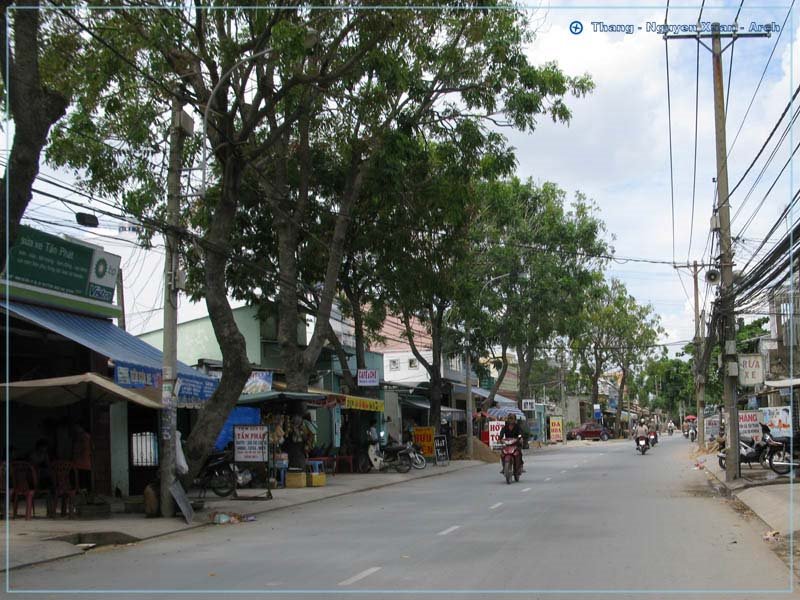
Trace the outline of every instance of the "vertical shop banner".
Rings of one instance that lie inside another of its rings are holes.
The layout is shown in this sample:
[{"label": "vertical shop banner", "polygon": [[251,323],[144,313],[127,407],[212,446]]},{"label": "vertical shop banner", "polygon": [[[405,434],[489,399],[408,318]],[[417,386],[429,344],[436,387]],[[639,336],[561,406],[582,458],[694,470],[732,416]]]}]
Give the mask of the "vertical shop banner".
[{"label": "vertical shop banner", "polygon": [[333,431],[333,448],[341,448],[341,439],[342,417],[341,407],[337,405],[333,407],[332,411]]},{"label": "vertical shop banner", "polygon": [[267,425],[236,425],[234,428],[234,460],[237,462],[267,462],[268,455],[267,442]]},{"label": "vertical shop banner", "polygon": [[563,417],[550,417],[550,441],[555,442],[561,442],[564,440],[563,433]]},{"label": "vertical shop banner", "polygon": [[499,447],[499,436],[502,429],[505,423],[502,421],[489,421],[489,442],[490,448],[494,449]]},{"label": "vertical shop banner", "polygon": [[760,441],[762,436],[760,421],[762,416],[760,411],[739,411],[739,435],[753,438],[756,441]]},{"label": "vertical shop banner", "polygon": [[715,415],[717,416],[709,417],[704,419],[704,432],[706,437],[717,437],[720,433],[720,419],[719,415]]},{"label": "vertical shop banner", "polygon": [[762,413],[763,421],[770,429],[773,437],[791,437],[793,433],[792,429],[791,410],[789,406],[783,406],[781,407],[769,407],[761,408],[760,411]]},{"label": "vertical shop banner", "polygon": [[413,430],[413,435],[414,443],[420,446],[423,454],[427,457],[435,457],[434,438],[434,427],[415,427]]}]

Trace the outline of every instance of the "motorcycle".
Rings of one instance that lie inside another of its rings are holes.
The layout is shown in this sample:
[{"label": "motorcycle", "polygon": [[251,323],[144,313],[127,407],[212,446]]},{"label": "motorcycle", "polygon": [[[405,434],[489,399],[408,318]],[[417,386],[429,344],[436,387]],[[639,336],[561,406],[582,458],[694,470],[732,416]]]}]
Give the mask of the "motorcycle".
[{"label": "motorcycle", "polygon": [[200,489],[200,497],[205,497],[208,489],[218,496],[226,497],[234,493],[237,485],[242,486],[247,485],[252,479],[252,473],[247,469],[239,469],[234,463],[232,449],[227,449],[221,452],[216,452],[209,455],[194,481],[194,485]]},{"label": "motorcycle", "polygon": [[362,454],[359,458],[358,465],[359,472],[365,473],[374,468],[379,471],[385,471],[393,467],[398,473],[407,473],[412,468],[412,461],[409,455],[409,450],[407,445],[394,444],[381,447],[379,441],[375,440],[368,443],[366,454]]},{"label": "motorcycle", "polygon": [[508,485],[513,479],[518,482],[522,472],[522,453],[521,449],[522,441],[522,435],[515,438],[505,438],[499,441],[502,443],[501,454],[501,459],[503,467],[502,472]]},{"label": "motorcycle", "polygon": [[669,428],[668,431],[668,435],[671,436],[673,435],[674,430],[671,428]]},{"label": "motorcycle", "polygon": [[798,443],[800,443],[800,434],[795,434],[794,438],[784,437],[770,437],[766,440],[768,445],[768,463],[770,468],[776,473],[780,475],[785,475],[800,466],[800,462],[792,455],[797,453]]},{"label": "motorcycle", "polygon": [[687,437],[689,438],[690,442],[694,442],[696,440],[697,434],[697,433],[696,429],[692,428],[691,428],[688,433]]},{"label": "motorcycle", "polygon": [[683,431],[683,435],[687,440],[689,437],[689,429],[687,429]]},{"label": "motorcycle", "polygon": [[413,468],[421,470],[426,468],[427,462],[425,457],[421,451],[421,447],[409,441],[406,446],[411,463]]},{"label": "motorcycle", "polygon": [[637,450],[642,454],[640,455],[645,455],[646,451],[650,448],[650,444],[648,438],[644,436],[639,436],[636,441],[636,446]]},{"label": "motorcycle", "polygon": [[649,446],[654,447],[658,442],[657,433],[655,432],[650,432],[648,436]]}]

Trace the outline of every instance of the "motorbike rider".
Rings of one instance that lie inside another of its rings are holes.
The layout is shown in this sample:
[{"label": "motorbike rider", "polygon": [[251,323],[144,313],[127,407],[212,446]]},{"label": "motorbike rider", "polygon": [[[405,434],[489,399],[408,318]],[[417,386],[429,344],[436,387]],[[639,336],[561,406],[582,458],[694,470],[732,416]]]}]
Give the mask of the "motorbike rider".
[{"label": "motorbike rider", "polygon": [[643,436],[649,446],[649,439],[648,435],[650,430],[646,423],[644,418],[641,418],[638,426],[636,429],[635,435],[634,437],[635,445],[638,445],[638,439]]},{"label": "motorbike rider", "polygon": [[[513,439],[523,435],[522,430],[516,419],[516,415],[512,413],[509,413],[506,418],[505,425],[501,430],[499,436],[501,440],[505,438]],[[520,465],[524,473],[524,462],[522,457],[521,444],[519,448]]]},{"label": "motorbike rider", "polygon": [[668,431],[671,435],[672,434],[675,428],[674,424],[671,420],[668,424]]},{"label": "motorbike rider", "polygon": [[658,427],[656,426],[655,421],[651,418],[648,424],[649,429],[649,433],[650,432],[654,434],[654,443],[658,444]]}]

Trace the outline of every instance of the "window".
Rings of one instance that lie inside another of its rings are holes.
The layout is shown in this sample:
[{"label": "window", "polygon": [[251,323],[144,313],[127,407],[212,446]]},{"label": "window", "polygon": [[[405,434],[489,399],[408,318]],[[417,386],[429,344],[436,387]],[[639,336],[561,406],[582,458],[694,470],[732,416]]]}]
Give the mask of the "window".
[{"label": "window", "polygon": [[158,440],[155,432],[144,432],[140,433],[135,433],[131,435],[131,450],[132,466],[137,467],[147,467],[158,466]]},{"label": "window", "polygon": [[410,358],[408,361],[408,368],[416,370],[419,366],[418,361],[416,358]]},{"label": "window", "polygon": [[400,369],[400,361],[397,359],[390,359],[389,364],[389,370],[392,371],[396,371]]},{"label": "window", "polygon": [[462,369],[462,363],[460,355],[451,355],[448,361],[448,365],[450,370],[460,372]]}]

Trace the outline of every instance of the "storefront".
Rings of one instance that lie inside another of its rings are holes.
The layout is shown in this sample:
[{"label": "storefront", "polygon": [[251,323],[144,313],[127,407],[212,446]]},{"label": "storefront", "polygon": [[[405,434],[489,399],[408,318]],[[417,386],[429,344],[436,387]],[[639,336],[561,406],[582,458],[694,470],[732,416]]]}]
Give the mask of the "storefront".
[{"label": "storefront", "polygon": [[[115,326],[110,319],[122,314],[113,299],[120,258],[89,244],[23,227],[9,258],[8,294],[0,308],[7,317],[0,326],[9,343],[10,356],[0,350],[0,360],[7,360],[9,385],[2,398],[10,403],[2,418],[2,430],[6,430],[5,416],[9,415],[9,459],[26,459],[38,445],[45,447],[50,458],[77,461],[75,440],[81,440],[81,462],[90,473],[90,487],[94,492],[107,495],[139,493],[158,466],[158,421],[161,393],[162,352]],[[218,383],[183,364],[178,364],[176,389],[178,406],[198,406],[211,396]]]}]

